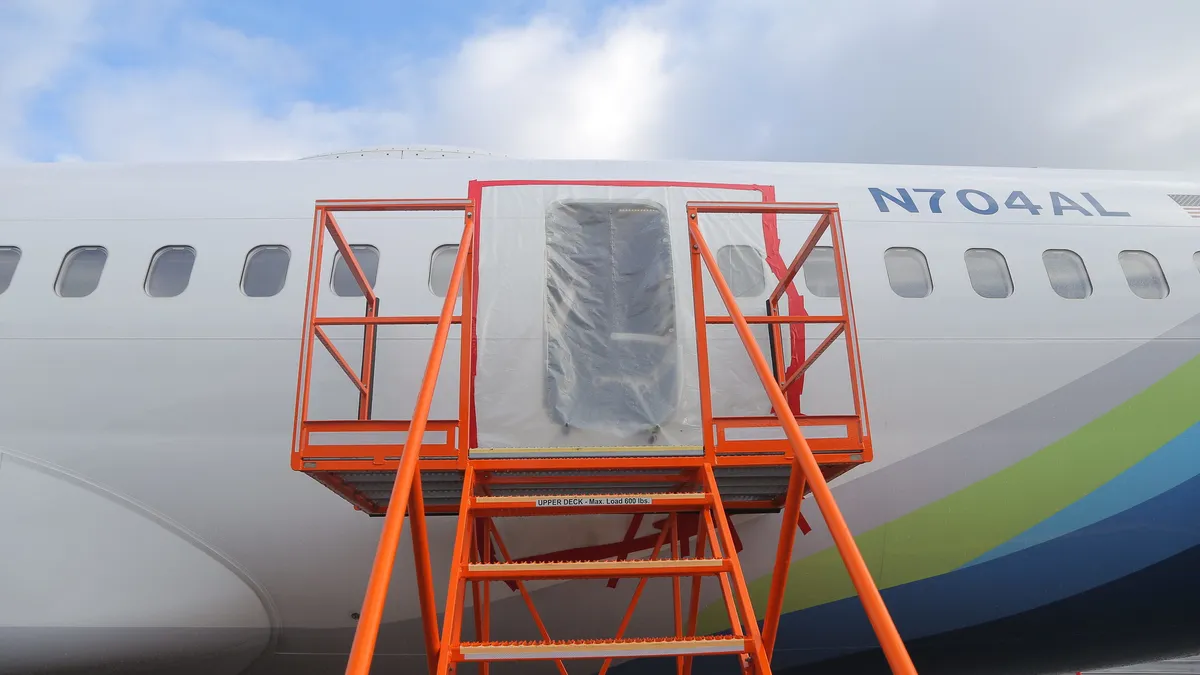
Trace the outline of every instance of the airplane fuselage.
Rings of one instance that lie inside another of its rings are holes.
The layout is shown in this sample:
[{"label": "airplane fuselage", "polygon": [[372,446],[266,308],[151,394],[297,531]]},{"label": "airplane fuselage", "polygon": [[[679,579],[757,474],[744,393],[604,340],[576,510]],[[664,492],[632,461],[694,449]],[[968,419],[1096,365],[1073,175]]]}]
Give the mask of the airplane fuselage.
[{"label": "airplane fuselage", "polygon": [[[769,186],[775,200],[840,204],[875,457],[835,482],[833,488],[921,672],[1041,672],[1200,651],[1200,585],[1191,570],[1200,558],[1200,406],[1200,240],[1199,177],[1171,174],[966,168],[733,163],[569,162],[464,159],[147,165],[41,165],[0,168],[0,536],[0,672],[144,665],[209,673],[341,672],[381,526],[289,466],[313,202],[338,198],[464,198],[471,180]],[[814,530],[797,540],[775,670],[880,667],[873,637],[814,507],[805,502]],[[347,220],[347,237],[379,253],[374,287],[389,314],[436,315],[445,251],[459,241],[461,216]],[[633,586],[588,581],[537,585],[533,596],[543,617],[569,637],[618,624]],[[376,416],[410,417],[433,329],[407,328],[381,333]],[[416,673],[425,660],[410,558],[403,548],[375,663]],[[517,556],[619,539],[621,527],[569,520],[505,533]],[[718,355],[713,399],[735,414],[766,414],[760,385],[734,360],[740,348],[730,330]],[[540,317],[543,296],[521,293],[543,275],[541,258],[492,261],[479,282],[517,311]],[[779,515],[737,518],[748,580],[761,594],[772,567]],[[742,308],[759,314],[776,281],[766,261],[730,252],[742,285]],[[494,204],[521,202],[525,210],[490,214],[543,227],[545,207],[574,191],[496,191]],[[662,201],[674,221],[684,199],[705,198],[704,188],[605,186],[611,199]],[[331,362],[316,374],[320,410],[333,416],[349,406],[354,391]],[[493,620],[516,639],[530,637],[532,626],[519,595],[494,592]],[[455,521],[430,520],[432,562],[440,589],[446,582]],[[325,256],[321,314],[361,315],[362,299],[332,292],[334,256]],[[454,418],[459,365],[445,361],[433,415]],[[834,307],[815,270],[796,282],[810,314]],[[543,411],[542,392],[492,387],[481,396],[513,399],[531,419]],[[650,587],[641,630],[669,621],[668,589]],[[749,246],[769,255],[761,230],[738,228],[712,246]],[[780,224],[780,249],[789,261],[808,229]],[[804,396],[822,406],[822,373],[815,371]],[[6,287],[4,261],[17,261]],[[706,630],[724,629],[710,611]],[[513,315],[494,303],[491,317]]]}]

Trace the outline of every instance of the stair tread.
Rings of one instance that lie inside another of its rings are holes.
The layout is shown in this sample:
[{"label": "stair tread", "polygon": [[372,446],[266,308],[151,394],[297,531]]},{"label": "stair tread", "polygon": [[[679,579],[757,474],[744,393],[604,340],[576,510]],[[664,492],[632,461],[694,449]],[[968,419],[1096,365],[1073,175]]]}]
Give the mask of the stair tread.
[{"label": "stair tread", "polygon": [[710,636],[638,638],[501,642],[462,642],[459,651],[463,660],[492,660],[523,659],[535,654],[538,658],[585,658],[656,655],[723,654],[745,653],[749,647],[748,638],[729,635]]},{"label": "stair tread", "polygon": [[566,493],[554,495],[540,494],[514,494],[475,496],[476,503],[485,504],[491,504],[515,501],[543,500],[552,499],[606,499],[645,498],[666,500],[687,499],[702,499],[706,497],[706,493],[700,492],[677,492],[673,491],[655,492],[636,491],[627,493]]},{"label": "stair tread", "polygon": [[713,574],[725,571],[729,563],[723,558],[679,558],[672,559],[594,560],[560,561],[534,561],[469,563],[466,574],[467,578],[492,578],[508,580],[520,578],[529,579],[568,578],[605,578],[635,576],[639,577],[704,573]]}]

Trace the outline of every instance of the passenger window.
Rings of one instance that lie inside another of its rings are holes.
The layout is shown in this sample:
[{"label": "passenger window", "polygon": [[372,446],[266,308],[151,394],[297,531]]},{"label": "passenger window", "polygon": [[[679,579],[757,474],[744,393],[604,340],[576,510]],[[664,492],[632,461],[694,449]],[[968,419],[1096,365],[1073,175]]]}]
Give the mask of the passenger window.
[{"label": "passenger window", "polygon": [[67,253],[62,262],[55,285],[56,292],[60,297],[71,298],[85,297],[91,294],[98,286],[107,258],[107,251],[104,247],[86,246],[73,249]]},{"label": "passenger window", "polygon": [[719,270],[726,281],[735,297],[756,297],[765,293],[766,281],[763,269],[764,258],[762,253],[753,246],[743,245],[726,245],[719,249],[716,256]]},{"label": "passenger window", "polygon": [[[339,250],[335,257],[333,275],[331,281],[332,289],[336,295],[344,297],[362,297],[363,293]],[[369,245],[351,245],[351,250],[361,267],[369,286],[373,289],[378,269],[379,255],[378,249]]]},{"label": "passenger window", "polygon": [[806,287],[815,296],[820,297],[837,298],[839,294],[834,256],[832,247],[818,247],[814,248],[801,267]]},{"label": "passenger window", "polygon": [[1070,250],[1052,249],[1044,252],[1042,257],[1049,281],[1054,291],[1063,298],[1072,299],[1084,299],[1091,295],[1092,288],[1085,264],[1078,254]]},{"label": "passenger window", "polygon": [[[445,297],[449,286],[459,249],[459,245],[443,245],[435,249],[431,257],[429,273],[429,288],[438,297]],[[457,293],[461,297],[461,283]]]},{"label": "passenger window", "polygon": [[241,290],[247,297],[271,297],[281,292],[285,284],[290,260],[290,250],[284,245],[264,245],[253,248],[247,255],[241,281]]},{"label": "passenger window", "polygon": [[193,248],[185,246],[170,246],[161,249],[155,253],[148,269],[145,284],[145,291],[152,297],[174,297],[180,295],[188,286],[195,260],[196,253]]},{"label": "passenger window", "polygon": [[11,283],[21,256],[21,250],[16,247],[0,247],[0,294],[4,293],[8,288]]},{"label": "passenger window", "polygon": [[1131,291],[1141,299],[1162,299],[1168,295],[1169,289],[1165,276],[1156,258],[1146,251],[1128,250],[1119,253],[1118,258]]},{"label": "passenger window", "polygon": [[902,298],[923,298],[931,294],[933,285],[927,261],[923,253],[916,248],[896,247],[885,251],[885,266],[892,290]]},{"label": "passenger window", "polygon": [[964,255],[966,266],[971,284],[976,293],[981,297],[998,299],[1009,297],[1013,291],[1013,284],[1009,268],[1003,255],[994,249],[968,249]]}]

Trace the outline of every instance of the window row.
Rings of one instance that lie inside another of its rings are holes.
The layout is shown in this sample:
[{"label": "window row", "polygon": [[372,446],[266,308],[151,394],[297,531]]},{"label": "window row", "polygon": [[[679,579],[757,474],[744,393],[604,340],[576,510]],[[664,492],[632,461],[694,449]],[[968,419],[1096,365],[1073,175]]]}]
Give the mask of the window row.
[{"label": "window row", "polygon": [[[919,249],[908,247],[893,247],[884,252],[884,264],[890,286],[897,295],[906,298],[922,298],[933,292],[933,279],[927,259]],[[765,291],[766,285],[762,254],[754,246],[724,246],[717,253],[718,266],[736,297],[757,297]],[[1005,257],[998,251],[986,247],[965,250],[964,260],[971,286],[978,295],[985,298],[1007,298],[1013,293],[1014,283]],[[1051,249],[1043,252],[1042,261],[1051,287],[1059,296],[1069,299],[1084,299],[1092,294],[1092,283],[1084,260],[1072,250]],[[1163,299],[1169,294],[1169,286],[1158,260],[1149,251],[1125,250],[1118,254],[1118,261],[1131,291],[1141,299]],[[818,297],[838,297],[838,287],[832,247],[815,247],[801,270],[808,291]],[[1200,252],[1193,254],[1193,262],[1200,271]]]},{"label": "window row", "polygon": [[[264,245],[253,248],[246,256],[240,281],[241,292],[250,297],[272,297],[284,289],[290,263],[290,249],[281,245]],[[189,285],[196,259],[196,250],[189,246],[167,246],[156,251],[151,258],[144,281],[145,292],[152,297],[174,297],[183,293]],[[61,297],[74,298],[86,297],[98,288],[108,257],[108,250],[101,246],[81,246],[73,249],[64,256],[54,283],[55,292]],[[439,246],[432,254],[429,269],[429,289],[439,297],[445,297],[459,245]],[[336,251],[330,286],[336,295],[347,297],[361,297],[362,293],[341,253]],[[5,293],[14,278],[21,256],[20,248],[0,246],[0,293]],[[379,250],[373,246],[357,245],[351,247],[369,283],[374,286],[379,266]]]},{"label": "window row", "polygon": [[[281,245],[262,245],[250,250],[245,260],[240,282],[241,292],[250,297],[272,297],[283,290],[290,264],[290,249]],[[152,297],[176,297],[189,286],[197,251],[188,246],[167,246],[153,253],[144,281],[145,292]],[[73,248],[64,256],[53,288],[62,297],[76,298],[89,296],[98,287],[107,261],[108,250],[98,245]],[[762,252],[753,246],[731,245],[718,249],[717,264],[736,297],[758,297],[767,290]],[[896,247],[885,250],[884,263],[890,286],[897,295],[906,298],[924,298],[933,292],[933,279],[927,259],[918,248]],[[1005,256],[991,248],[975,248],[964,251],[964,261],[972,289],[983,298],[1008,298],[1015,286]],[[1051,288],[1062,298],[1083,299],[1092,294],[1092,282],[1082,257],[1069,249],[1049,249],[1041,257]],[[1146,251],[1128,250],[1118,253],[1118,260],[1132,293],[1143,299],[1159,299],[1167,297],[1170,288],[1158,260]],[[818,297],[838,297],[838,288],[832,248],[816,246],[801,270],[808,291]],[[431,254],[428,276],[430,291],[439,298],[445,296],[459,246],[443,245]],[[330,283],[333,292],[338,296],[359,298],[362,294],[340,252],[336,254]],[[20,248],[0,246],[0,293],[7,291],[21,258]],[[350,246],[371,286],[376,282],[380,252],[372,245]],[[1200,269],[1200,251],[1192,257]]]}]

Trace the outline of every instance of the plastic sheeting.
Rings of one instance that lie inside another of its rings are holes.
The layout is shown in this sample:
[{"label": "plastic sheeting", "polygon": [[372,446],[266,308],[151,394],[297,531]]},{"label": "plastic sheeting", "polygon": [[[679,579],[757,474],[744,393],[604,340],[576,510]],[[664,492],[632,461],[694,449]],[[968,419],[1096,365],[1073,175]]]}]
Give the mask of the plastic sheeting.
[{"label": "plastic sheeting", "polygon": [[[479,447],[518,447],[698,445],[702,442],[698,366],[686,213],[686,201],[761,201],[758,191],[727,189],[527,185],[484,188],[479,225],[477,323],[476,416]],[[709,326],[709,351],[715,415],[766,415],[771,407],[733,327]],[[700,224],[713,253],[726,246],[751,247],[765,255],[762,216],[705,214]],[[742,253],[736,259],[758,261],[766,283],[748,285],[756,295],[738,300],[743,313],[764,315],[766,299],[777,283],[762,257]],[[727,313],[711,279],[705,272],[706,308],[711,315]],[[761,349],[770,353],[765,325],[754,327]]]}]

